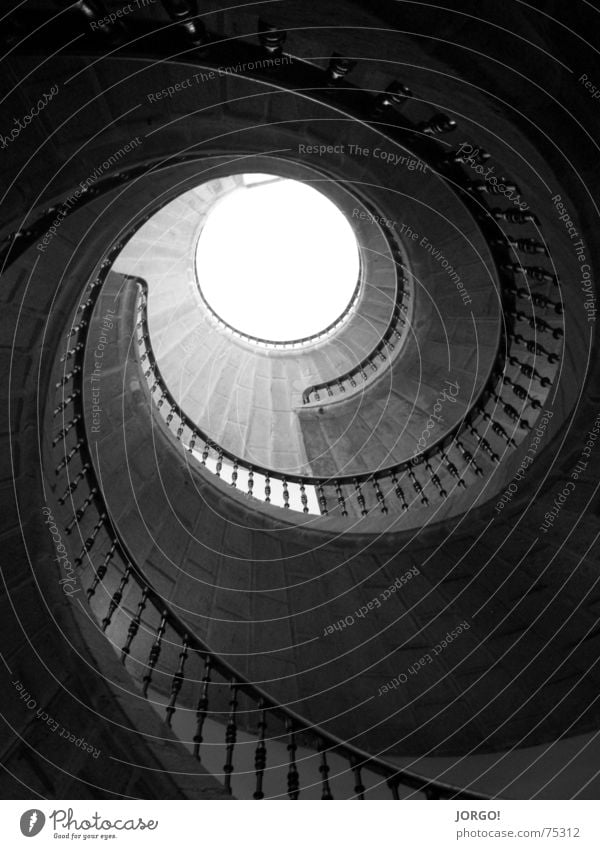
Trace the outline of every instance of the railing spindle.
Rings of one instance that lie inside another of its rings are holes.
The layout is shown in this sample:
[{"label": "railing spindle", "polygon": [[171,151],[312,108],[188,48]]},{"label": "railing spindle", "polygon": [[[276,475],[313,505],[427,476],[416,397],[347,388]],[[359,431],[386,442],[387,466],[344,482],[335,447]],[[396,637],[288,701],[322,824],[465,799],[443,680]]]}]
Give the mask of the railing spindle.
[{"label": "railing spindle", "polygon": [[230,684],[231,695],[229,704],[230,710],[226,730],[225,740],[226,744],[226,761],[223,768],[224,774],[224,786],[227,793],[231,795],[231,776],[234,769],[233,764],[233,757],[237,736],[237,719],[236,715],[238,702],[237,701],[237,683],[233,680]]}]

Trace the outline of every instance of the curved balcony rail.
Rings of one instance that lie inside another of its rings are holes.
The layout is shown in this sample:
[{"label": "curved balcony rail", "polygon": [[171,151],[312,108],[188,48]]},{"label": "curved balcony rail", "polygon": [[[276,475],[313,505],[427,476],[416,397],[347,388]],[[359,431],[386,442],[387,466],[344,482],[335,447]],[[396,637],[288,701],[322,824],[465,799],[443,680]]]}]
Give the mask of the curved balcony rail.
[{"label": "curved balcony rail", "polygon": [[[137,337],[140,364],[156,407],[166,425],[182,445],[200,464],[231,485],[264,502],[313,514],[357,515],[349,510],[351,503],[363,517],[373,510],[386,514],[389,510],[408,510],[412,503],[428,505],[432,497],[445,499],[454,486],[465,487],[469,481],[484,476],[483,461],[496,465],[505,450],[515,448],[531,428],[551,385],[558,357],[555,348],[563,330],[526,310],[526,306],[542,308],[555,318],[561,314],[560,304],[541,294],[507,285],[503,287],[504,319],[512,329],[505,339],[505,348],[499,352],[491,376],[465,418],[439,439],[413,458],[377,471],[331,478],[287,474],[246,462],[210,438],[180,407],[163,379],[152,349],[146,314],[147,287],[144,281],[139,281],[141,289],[138,305]],[[536,334],[546,333],[550,340],[550,350],[536,341]],[[523,348],[537,359],[535,366],[522,356]],[[517,379],[523,375],[530,380],[526,388]],[[526,327],[534,331],[533,339],[527,332]],[[520,299],[525,309],[517,308]]]},{"label": "curved balcony rail", "polygon": [[396,269],[397,283],[397,291],[394,306],[386,329],[381,338],[372,351],[356,365],[334,378],[312,385],[303,391],[302,400],[304,405],[321,401],[321,392],[328,399],[344,396],[367,383],[387,369],[406,335],[406,329],[410,321],[409,316],[412,300],[412,285],[406,275],[406,263],[400,246],[392,239],[390,234],[386,234]]},{"label": "curved balcony rail", "polygon": [[400,799],[418,794],[428,799],[476,799],[485,797],[397,767],[304,720],[297,712],[274,701],[269,694],[237,673],[233,667],[210,650],[173,611],[148,580],[134,554],[124,542],[106,504],[89,447],[89,425],[84,416],[84,360],[93,310],[112,261],[122,247],[117,244],[103,263],[97,276],[85,289],[67,335],[66,347],[55,363],[56,381],[47,411],[53,426],[47,445],[51,464],[49,489],[56,494],[51,517],[63,527],[76,576],[76,587],[84,591],[96,620],[141,691],[193,755],[222,782],[227,792],[240,798]]},{"label": "curved balcony rail", "polygon": [[[473,214],[490,245],[500,276],[505,326],[493,372],[463,420],[429,448],[402,463],[358,475],[329,478],[288,475],[246,464],[202,434],[177,406],[156,369],[147,332],[142,334],[151,382],[159,409],[167,410],[167,423],[206,465],[235,486],[244,474],[248,492],[284,507],[299,505],[302,511],[366,516],[370,511],[384,513],[408,510],[412,504],[426,505],[481,477],[524,438],[543,404],[556,371],[563,332],[560,322],[563,307],[553,296],[553,288],[558,286],[547,244],[538,242],[539,223],[534,213],[517,208],[508,199],[519,187],[507,177],[498,177],[498,185],[472,181],[465,170],[469,162],[486,162],[490,155],[473,145],[468,155],[464,145],[449,153],[438,138],[457,129],[454,119],[435,113],[428,121],[411,122],[402,111],[410,104],[410,90],[393,80],[382,93],[363,92],[345,79],[353,64],[335,54],[326,70],[297,59],[273,67],[260,64],[250,75],[336,107],[377,127],[382,136],[406,145],[450,184]],[[46,232],[59,210],[65,218],[96,196],[140,175],[198,157],[178,156],[137,166],[99,180],[62,209],[57,204],[47,209],[32,224],[6,237],[0,247],[4,268]],[[207,32],[199,65],[221,67],[228,58],[254,67],[259,57],[285,56],[280,49],[286,34],[259,26],[259,46],[236,40],[226,40],[211,48]],[[172,54],[172,46],[159,38],[154,24],[132,20],[128,23],[139,30],[139,42],[150,36],[153,55]],[[103,33],[98,41],[84,36],[73,51],[98,52]],[[198,22],[179,29],[183,47]],[[505,223],[524,229],[524,235],[507,235],[502,228]],[[522,265],[520,254],[534,255],[543,265]],[[484,203],[488,195],[507,201],[504,208]],[[109,37],[127,42],[123,32],[117,28]],[[50,41],[59,31],[51,25],[44,32]]]}]

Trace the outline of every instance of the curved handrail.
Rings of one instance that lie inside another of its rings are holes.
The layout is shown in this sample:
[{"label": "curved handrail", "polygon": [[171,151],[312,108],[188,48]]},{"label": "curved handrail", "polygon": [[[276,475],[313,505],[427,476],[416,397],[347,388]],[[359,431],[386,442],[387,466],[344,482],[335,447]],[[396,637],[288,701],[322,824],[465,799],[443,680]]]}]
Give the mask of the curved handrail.
[{"label": "curved handrail", "polygon": [[[444,154],[434,136],[454,128],[435,115],[431,121],[416,125],[390,108],[397,102],[390,96],[382,103],[380,95],[369,95],[344,80],[344,87],[337,85],[337,78],[329,80],[330,68],[322,81],[326,85],[316,85],[324,72],[308,63],[297,60],[292,63],[293,73],[287,65],[277,69],[277,86],[305,93],[318,91],[321,102],[341,104],[351,114],[357,110],[359,119],[376,123],[381,134],[393,142],[399,140],[405,144],[408,137],[419,156],[440,169],[456,190],[461,191],[464,202],[472,209],[482,227],[500,216],[518,222],[532,215],[512,211],[490,210],[482,203],[479,187],[476,193],[460,167],[462,161],[458,154]],[[334,489],[344,514],[342,487],[354,487],[362,507],[361,484],[371,483],[383,512],[387,512],[378,484],[384,477],[390,481],[398,493],[396,476],[405,473],[410,477],[415,491],[420,497],[424,484],[416,478],[417,466],[428,466],[430,460],[440,457],[447,461],[445,450],[456,441],[461,431],[469,430],[487,455],[493,457],[489,444],[474,428],[474,420],[480,415],[490,422],[492,429],[510,443],[501,425],[484,409],[488,400],[502,407],[510,419],[520,423],[525,430],[530,426],[501,395],[504,386],[508,385],[519,399],[527,401],[530,397],[528,392],[514,383],[501,378],[498,392],[498,375],[507,359],[509,341],[532,346],[551,363],[553,354],[538,343],[526,340],[521,334],[508,330],[499,344],[495,371],[482,387],[465,417],[435,442],[411,459],[372,471],[330,478],[281,474],[273,470],[254,465],[245,467],[266,477],[277,479],[285,486],[287,482],[293,482],[303,489],[307,484],[316,488],[323,514],[328,511],[324,488]],[[66,212],[70,214],[102,192],[113,188],[123,181],[161,167],[168,168],[178,162],[199,158],[186,155],[152,161],[144,166],[135,166],[99,181],[80,194]],[[11,261],[32,243],[48,226],[58,207],[52,206],[28,228],[5,239],[5,251]],[[515,321],[527,321],[535,331],[558,332],[547,323],[514,309],[512,301],[522,291],[513,286],[506,286],[502,295],[511,301],[505,316],[509,327]],[[235,468],[239,463],[239,459],[203,435],[175,404],[175,411],[184,425],[195,431],[219,457],[228,459]],[[471,452],[457,443],[467,467],[481,473]],[[216,67],[217,58],[204,55],[196,64]],[[437,473],[430,472],[430,479],[441,494],[445,494]],[[161,386],[161,397],[173,406],[174,400],[166,386]],[[357,103],[347,98],[352,93],[366,95],[356,110]],[[304,88],[300,85],[302,68],[306,71],[310,85]],[[457,477],[455,463],[445,463],[452,477]],[[382,109],[386,110],[385,132],[381,126]],[[255,48],[243,43],[238,49],[252,52]],[[269,75],[257,73],[261,80]]]},{"label": "curved handrail", "polygon": [[[149,605],[157,612],[159,622],[147,660],[144,664],[143,693],[147,697],[154,669],[162,650],[167,626],[180,640],[179,667],[172,673],[171,696],[164,713],[169,726],[176,708],[178,696],[184,684],[202,683],[203,687],[201,699],[205,697],[211,670],[218,672],[229,684],[235,704],[238,693],[244,693],[255,705],[254,711],[261,716],[268,712],[282,721],[291,738],[288,748],[296,746],[294,735],[305,734],[316,741],[319,754],[326,769],[324,787],[328,770],[326,758],[328,753],[335,753],[348,762],[360,785],[360,769],[370,770],[384,778],[395,799],[400,785],[425,794],[429,798],[482,799],[487,797],[437,780],[424,777],[390,763],[305,720],[299,713],[278,703],[265,691],[241,675],[225,660],[213,652],[174,612],[143,573],[134,554],[121,535],[107,503],[95,467],[95,458],[87,447],[90,443],[89,423],[86,418],[84,391],[84,364],[94,309],[112,262],[105,262],[98,276],[82,294],[80,311],[72,321],[67,350],[58,360],[63,378],[56,384],[59,401],[52,414],[54,419],[72,406],[75,417],[52,441],[52,446],[61,445],[61,458],[55,473],[65,478],[66,490],[58,502],[62,506],[69,500],[72,506],[71,519],[63,526],[68,537],[77,526],[84,541],[82,549],[73,562],[79,569],[89,559],[94,578],[87,590],[88,600],[93,598],[99,585],[104,581],[109,566],[121,560],[120,582],[107,603],[105,615],[98,614],[103,630],[107,630],[120,611],[125,588],[132,580],[141,592],[136,614],[128,618],[127,639],[119,649],[124,662],[132,651],[142,622],[142,613]],[[204,662],[209,675],[200,682],[186,679],[185,665],[189,652],[195,652]],[[229,767],[225,786],[231,791],[231,758],[235,744],[235,709],[233,732],[229,716],[226,743]],[[107,536],[110,547],[100,566],[94,565],[93,559],[101,533]],[[82,469],[73,479],[69,474],[74,457],[81,459]],[[208,715],[208,703],[199,702],[198,722]],[[296,784],[288,794],[296,799],[299,792],[296,772]],[[77,508],[73,500],[80,495],[87,495]],[[70,433],[75,446],[68,451],[67,439]],[[73,365],[72,371],[64,375],[69,359]],[[84,530],[84,523],[93,522],[91,530]],[[196,758],[200,756],[200,742],[195,747]],[[355,798],[364,798],[364,788]],[[82,481],[88,489],[81,493]]]}]

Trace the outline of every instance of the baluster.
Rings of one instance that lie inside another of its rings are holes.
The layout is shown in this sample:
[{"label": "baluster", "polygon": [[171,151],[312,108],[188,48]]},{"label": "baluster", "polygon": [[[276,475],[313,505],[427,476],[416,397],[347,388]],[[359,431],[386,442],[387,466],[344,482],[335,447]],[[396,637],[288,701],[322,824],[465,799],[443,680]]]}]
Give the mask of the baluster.
[{"label": "baluster", "polygon": [[391,792],[393,800],[400,800],[399,791],[399,779],[396,777],[392,777],[387,779],[387,784]]},{"label": "baluster", "polygon": [[493,240],[493,244],[503,248],[511,247],[528,254],[543,254],[548,256],[548,251],[544,245],[532,238],[520,238],[506,234],[505,238]]},{"label": "baluster", "polygon": [[92,502],[95,496],[98,492],[98,487],[93,487],[88,495],[82,504],[77,510],[75,515],[77,520],[80,520],[86,512],[87,508]]},{"label": "baluster", "polygon": [[93,304],[93,299],[89,298],[84,302],[78,305],[78,311],[83,312],[84,312],[90,308]]},{"label": "baluster", "polygon": [[282,52],[283,45],[287,37],[287,33],[278,29],[259,18],[258,25],[258,33],[260,45],[271,57],[280,56]]},{"label": "baluster", "polygon": [[109,625],[111,624],[112,616],[119,606],[122,599],[123,593],[125,588],[128,583],[131,572],[131,565],[128,563],[124,573],[118,586],[111,599],[106,616],[102,619],[102,631],[106,631]]},{"label": "baluster", "polygon": [[289,754],[289,761],[287,777],[288,795],[290,799],[295,800],[299,799],[299,774],[297,769],[296,760],[297,743],[296,742],[294,725],[292,719],[286,719],[286,728],[288,735],[287,749]]},{"label": "baluster", "polygon": [[80,482],[84,477],[86,473],[90,468],[90,463],[85,463],[80,471],[71,482],[63,494],[58,500],[61,505],[63,505],[70,494],[74,492]]},{"label": "baluster", "polygon": [[438,113],[427,121],[423,122],[418,125],[418,130],[422,133],[433,136],[440,134],[444,134],[455,130],[457,126],[457,122],[446,115],[442,113]]},{"label": "baluster", "polygon": [[62,468],[66,467],[67,465],[72,459],[80,450],[84,443],[84,439],[79,439],[75,446],[65,455],[59,464],[55,467],[55,473],[58,474]]},{"label": "baluster", "polygon": [[383,492],[382,492],[377,478],[373,478],[372,481],[377,501],[383,514],[387,514],[388,510]]},{"label": "baluster", "polygon": [[514,293],[516,298],[530,302],[535,306],[543,308],[552,308],[555,313],[562,315],[563,311],[562,303],[555,302],[546,296],[540,293],[531,291],[524,288],[517,288],[516,290],[512,290]]},{"label": "baluster", "polygon": [[59,413],[63,411],[81,394],[79,389],[75,390],[56,407],[53,411],[53,417],[56,417]]},{"label": "baluster", "polygon": [[358,762],[353,755],[350,760],[351,766],[354,776],[355,781],[354,790],[355,797],[361,800],[365,800],[365,787],[362,781],[362,764]]},{"label": "baluster", "polygon": [[220,477],[223,463],[223,451],[219,447],[215,473],[217,477]]},{"label": "baluster", "polygon": [[253,794],[254,800],[260,800],[264,798],[263,786],[264,774],[266,768],[267,754],[265,737],[267,726],[265,704],[262,698],[259,703],[260,717],[258,724],[258,738],[255,753],[256,788]]},{"label": "baluster", "polygon": [[314,400],[318,402],[319,400],[320,402],[320,394],[317,388],[315,388],[314,393]]},{"label": "baluster", "polygon": [[308,506],[308,501],[306,493],[306,490],[303,479],[300,479],[300,494],[301,502],[303,506],[303,513],[309,513]]},{"label": "baluster", "polygon": [[553,327],[542,319],[536,316],[532,316],[529,320],[529,326],[537,332],[542,333],[550,333],[556,339],[562,338],[564,334],[562,327]]},{"label": "baluster", "polygon": [[489,210],[489,214],[496,220],[504,220],[511,223],[520,224],[532,223],[539,226],[540,222],[534,214],[530,212],[525,212],[521,210],[510,209],[504,210],[497,208]]},{"label": "baluster", "polygon": [[113,541],[111,547],[105,556],[102,564],[96,571],[94,568],[94,579],[91,585],[86,592],[89,601],[94,594],[100,582],[104,579],[108,566],[114,555],[116,547],[116,542]]},{"label": "baluster", "polygon": [[207,37],[207,33],[204,23],[196,19],[197,9],[197,0],[162,0],[165,9],[169,15],[194,46],[198,47],[202,45]]},{"label": "baluster", "polygon": [[140,601],[138,604],[134,618],[131,621],[129,627],[126,641],[121,650],[121,659],[122,663],[125,663],[127,657],[130,653],[132,643],[139,630],[143,613],[145,609],[149,591],[147,586],[144,586]]},{"label": "baluster", "polygon": [[327,759],[327,752],[325,743],[321,742],[318,747],[318,751],[320,755],[320,759],[319,772],[321,776],[322,789],[321,798],[323,800],[333,800],[328,778],[330,770]]},{"label": "baluster", "polygon": [[448,471],[451,476],[457,479],[457,486],[461,487],[466,488],[466,484],[459,472],[456,466],[450,459],[445,451],[441,449],[440,453]]},{"label": "baluster", "polygon": [[409,479],[410,479],[414,489],[420,497],[421,503],[426,505],[430,502],[427,497],[424,493],[423,488],[420,482],[413,471],[412,467],[409,467],[408,472]]},{"label": "baluster", "polygon": [[176,709],[176,703],[184,681],[185,670],[185,666],[188,656],[189,639],[187,634],[185,634],[182,643],[182,647],[179,656],[179,666],[173,677],[171,685],[170,699],[166,709],[166,723],[171,728],[173,715]]},{"label": "baluster", "polygon": [[498,454],[494,451],[488,441],[480,434],[475,426],[471,422],[467,426],[469,431],[474,437],[481,448],[490,458],[494,462],[499,462],[500,459]]},{"label": "baluster", "polygon": [[333,397],[334,395],[333,390],[332,392],[331,384],[328,383],[326,387],[328,397]]},{"label": "baluster", "polygon": [[339,507],[341,511],[341,515],[345,517],[348,515],[346,507],[345,499],[342,491],[340,483],[337,478],[335,481],[335,490]]},{"label": "baluster", "polygon": [[365,499],[359,482],[357,478],[354,478],[353,481],[358,503],[360,508],[361,516],[368,516],[368,511],[366,505]]},{"label": "baluster", "polygon": [[516,443],[514,439],[510,437],[502,425],[493,419],[490,413],[480,405],[478,405],[478,410],[486,421],[489,421],[493,432],[502,438],[509,446],[516,447]]},{"label": "baluster", "polygon": [[523,273],[529,278],[537,282],[548,283],[558,287],[558,280],[554,274],[539,266],[523,266]]},{"label": "baluster", "polygon": [[355,388],[357,385],[356,381],[354,378],[354,373],[351,373],[349,376],[350,383],[352,388]]},{"label": "baluster", "polygon": [[518,368],[522,374],[528,378],[537,380],[543,388],[550,386],[551,382],[550,378],[543,376],[532,366],[519,360],[515,355],[509,355],[507,359],[510,364]]},{"label": "baluster", "polygon": [[440,800],[442,797],[439,792],[434,785],[426,785],[422,790],[426,800]]},{"label": "baluster", "polygon": [[233,764],[233,755],[237,737],[236,713],[238,704],[237,699],[237,685],[233,680],[230,684],[231,695],[229,704],[230,706],[230,711],[226,728],[226,734],[225,738],[226,746],[226,762],[223,768],[224,774],[224,786],[227,793],[231,795],[231,775],[234,769]]},{"label": "baluster", "polygon": [[520,400],[528,402],[532,407],[533,409],[537,409],[541,408],[541,403],[537,400],[532,398],[524,387],[518,384],[513,382],[509,376],[503,374],[502,379],[503,384],[508,386],[512,391]]},{"label": "baluster", "polygon": [[169,412],[166,418],[166,422],[167,426],[170,426],[170,424],[177,410],[176,404],[173,403],[170,408]]},{"label": "baluster", "polygon": [[528,421],[520,417],[519,412],[510,404],[504,401],[497,393],[493,392],[492,394],[510,420],[518,424],[522,429],[527,430],[532,429]]},{"label": "baluster", "polygon": [[413,96],[412,91],[405,85],[397,81],[395,81],[388,85],[384,92],[378,95],[375,99],[373,113],[375,117],[379,116],[384,111],[392,107],[403,108],[409,98]]},{"label": "baluster", "polygon": [[270,476],[267,471],[265,478],[265,489],[264,487],[265,495],[265,502],[270,504],[271,500],[271,495]]},{"label": "baluster", "polygon": [[79,323],[71,327],[70,331],[67,335],[67,339],[77,334],[86,327],[89,325],[87,319],[82,319]]},{"label": "baluster", "polygon": [[161,653],[162,645],[162,641],[166,628],[166,612],[162,612],[159,627],[157,631],[155,640],[151,648],[149,655],[147,667],[147,671],[143,678],[143,683],[142,690],[144,697],[147,697],[147,692],[151,682],[154,669]]},{"label": "baluster", "polygon": [[203,741],[202,733],[204,722],[207,716],[209,700],[209,689],[211,682],[211,669],[212,663],[210,655],[206,655],[204,659],[204,669],[201,692],[196,711],[196,732],[193,739],[194,745],[193,755],[196,759],[200,761],[200,747]]},{"label": "baluster", "polygon": [[55,384],[55,389],[59,389],[60,387],[65,385],[69,380],[81,371],[81,365],[76,365],[71,371],[64,375],[62,379]]},{"label": "baluster", "polygon": [[94,542],[97,535],[104,524],[107,517],[107,513],[102,513],[93,528],[90,534],[87,538],[85,542],[85,548],[88,552],[90,550]]},{"label": "baluster", "polygon": [[81,414],[78,414],[69,422],[65,426],[56,436],[52,441],[52,447],[55,447],[62,438],[63,440],[70,431],[82,418]]},{"label": "baluster", "polygon": [[446,164],[464,164],[468,161],[473,161],[477,164],[483,164],[492,157],[490,153],[483,149],[476,149],[473,153],[469,154],[461,150],[453,151],[448,152],[442,159],[442,162]]},{"label": "baluster", "polygon": [[491,194],[500,195],[498,194],[512,193],[510,192],[521,194],[521,191],[518,185],[513,182],[509,182],[505,177],[499,177],[497,184],[489,183],[485,183],[485,191]]},{"label": "baluster", "polygon": [[233,463],[233,467],[231,477],[231,484],[230,484],[233,488],[237,488],[238,472],[238,462],[237,458],[234,458]]},{"label": "baluster", "polygon": [[345,393],[346,389],[341,379],[339,377],[337,380],[337,386],[340,393]]},{"label": "baluster", "polygon": [[404,493],[400,485],[395,472],[392,475],[392,482],[396,496],[400,500],[402,509],[404,511],[408,510],[408,504],[405,498]]},{"label": "baluster", "polygon": [[446,490],[442,487],[441,481],[437,473],[435,473],[428,458],[425,464],[425,468],[429,473],[431,481],[434,486],[438,491],[441,497],[446,499],[447,495]]},{"label": "baluster", "polygon": [[327,502],[323,486],[320,482],[317,487],[317,493],[320,506],[321,515],[328,515]]},{"label": "baluster", "polygon": [[348,59],[335,52],[334,52],[331,57],[326,73],[328,85],[334,85],[340,82],[355,66],[356,62]]},{"label": "baluster", "polygon": [[472,454],[464,445],[460,439],[456,439],[456,444],[458,448],[466,462],[468,466],[472,468],[474,472],[477,476],[483,476],[483,471],[476,462]]},{"label": "baluster", "polygon": [[283,504],[284,508],[289,508],[289,493],[287,481],[284,475],[282,479],[283,495],[283,499],[284,503]]},{"label": "baluster", "polygon": [[538,356],[546,358],[550,364],[558,362],[559,358],[557,354],[548,351],[540,344],[532,340],[525,339],[521,334],[509,333],[509,338],[517,344],[521,344],[525,346],[529,352]]},{"label": "baluster", "polygon": [[248,489],[247,496],[253,497],[254,475],[252,466],[250,466],[248,472]]}]

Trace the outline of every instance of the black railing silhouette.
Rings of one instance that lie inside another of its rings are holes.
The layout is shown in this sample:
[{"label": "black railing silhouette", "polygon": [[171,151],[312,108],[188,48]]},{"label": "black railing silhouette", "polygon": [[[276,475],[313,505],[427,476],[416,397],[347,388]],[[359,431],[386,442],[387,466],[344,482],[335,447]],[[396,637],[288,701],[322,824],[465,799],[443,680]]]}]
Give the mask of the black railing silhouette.
[{"label": "black railing silhouette", "polygon": [[[404,511],[414,504],[426,506],[433,500],[447,497],[454,488],[484,475],[489,462],[496,463],[507,448],[514,448],[530,428],[540,402],[547,396],[548,384],[556,371],[562,328],[555,323],[562,311],[562,304],[543,292],[532,292],[531,286],[555,287],[558,282],[552,272],[520,263],[518,252],[532,253],[532,244],[541,244],[532,238],[506,237],[499,225],[504,219],[515,225],[537,225],[536,216],[530,211],[488,208],[483,201],[487,186],[476,192],[470,191],[470,180],[465,175],[465,157],[460,151],[446,152],[435,137],[451,130],[437,115],[429,127],[410,123],[396,108],[405,105],[406,97],[399,103],[387,97],[384,129],[389,141],[410,142],[416,152],[456,190],[473,213],[493,249],[500,276],[505,328],[501,337],[494,371],[467,413],[465,419],[420,454],[392,466],[350,476],[339,475],[330,478],[292,475],[246,463],[203,434],[178,406],[157,372],[159,399],[169,404],[170,424],[177,418],[177,429],[187,430],[192,451],[198,443],[217,472],[231,474],[229,482],[236,485],[242,468],[248,477],[248,491],[256,496],[255,478],[259,481],[266,503],[273,503],[274,481],[281,494],[278,503],[287,508],[296,503],[303,512],[336,513],[343,516]],[[295,62],[293,75],[287,79],[288,67],[277,69],[276,83],[303,92],[298,72],[301,64],[311,83],[308,90],[328,104],[332,99],[351,111],[369,112],[367,93],[335,83],[322,89],[316,85],[320,71],[307,63]],[[63,211],[65,218],[101,194],[155,170],[198,157],[176,156],[134,167],[101,179],[77,196]],[[47,208],[32,224],[5,237],[0,253],[5,269],[48,230],[59,206]],[[380,130],[381,106],[376,96],[368,96],[378,105],[370,119]],[[152,370],[158,370],[150,349],[147,356]],[[362,99],[347,101],[347,93],[361,94]],[[153,215],[151,211],[135,224],[137,228]],[[536,315],[534,307],[545,310],[546,320]],[[526,388],[516,382],[523,375],[529,382]],[[534,365],[521,359],[533,353]],[[142,344],[151,347],[147,331]],[[255,49],[241,43],[240,51]],[[531,307],[530,313],[516,307]]]},{"label": "black railing silhouette", "polygon": [[387,369],[393,358],[397,355],[409,323],[409,313],[412,296],[412,284],[407,279],[405,273],[405,264],[400,250],[390,241],[397,272],[398,289],[395,301],[386,330],[372,351],[351,368],[331,379],[314,384],[303,391],[302,396],[303,405],[313,402],[321,402],[321,392],[325,395],[326,399],[343,397],[357,388],[364,388],[367,383]]},{"label": "black railing silhouette", "polygon": [[50,473],[50,489],[56,493],[54,509],[65,533],[79,585],[83,588],[96,620],[143,693],[191,752],[221,782],[228,794],[256,799],[313,797],[366,799],[386,795],[394,800],[419,793],[429,799],[476,799],[484,796],[397,767],[308,722],[292,708],[278,704],[267,692],[248,681],[193,633],[149,582],[134,553],[124,541],[106,503],[89,448],[91,421],[86,421],[83,368],[93,311],[112,260],[107,259],[84,293],[67,337],[66,345],[55,363],[55,396],[48,411],[53,436],[46,441],[53,469]]},{"label": "black railing silhouette", "polygon": [[[141,279],[136,330],[140,364],[156,408],[167,427],[186,450],[196,457],[199,463],[231,486],[267,503],[321,515],[366,516],[373,511],[384,514],[408,510],[411,504],[428,505],[432,497],[446,499],[453,486],[466,487],[468,474],[475,478],[483,476],[482,459],[496,465],[505,449],[514,447],[532,427],[526,411],[537,416],[553,378],[519,358],[519,348],[535,345],[535,353],[546,361],[545,371],[553,374],[558,356],[518,333],[505,340],[506,349],[500,351],[489,379],[466,416],[416,457],[373,472],[329,477],[283,473],[271,468],[249,463],[213,440],[184,412],[165,382],[152,349],[147,319],[148,287]],[[508,287],[506,291],[505,320],[524,323],[536,331],[547,333],[553,341],[561,337],[562,330],[533,315],[514,309],[513,298],[534,304],[528,291]],[[544,298],[543,306],[557,316],[556,304]],[[514,425],[513,429],[497,418],[498,410]],[[531,382],[527,388],[517,382],[522,374]]]},{"label": "black railing silhouette", "polygon": [[[274,794],[295,799],[305,790],[301,774],[310,757],[299,754],[305,741],[319,761],[314,782],[325,800],[332,797],[332,788],[342,773],[351,778],[349,797],[363,799],[377,781],[396,799],[404,789],[433,798],[478,799],[478,795],[397,768],[308,723],[241,676],[194,635],[151,586],[121,538],[104,499],[88,447],[88,436],[81,393],[83,361],[91,313],[107,272],[126,239],[112,246],[96,279],[87,288],[58,365],[53,434],[47,449],[55,464],[52,485],[57,491],[56,502],[79,575],[98,621],[147,696],[161,702],[167,724],[174,725],[181,714],[190,714],[196,727],[186,740],[197,759],[216,747],[223,755],[222,779],[231,792],[236,760],[246,728],[254,730],[253,798],[264,799],[270,766],[268,751],[279,745],[287,755],[279,771],[285,780]],[[535,215],[484,207],[485,186],[469,190],[459,151],[447,153],[433,137],[454,130],[454,121],[441,115],[417,126],[400,113],[410,102],[411,92],[399,82],[392,83],[382,92],[363,92],[346,82],[353,63],[335,55],[325,71],[298,59],[253,75],[345,109],[378,127],[392,141],[411,142],[423,158],[455,188],[464,187],[463,201],[472,209],[493,248],[501,274],[506,331],[493,378],[455,433],[419,459],[379,472],[346,479],[295,478],[304,510],[302,486],[314,486],[321,512],[327,512],[331,501],[343,516],[352,497],[362,514],[372,506],[384,513],[391,498],[405,511],[411,499],[427,504],[429,489],[447,497],[442,479],[464,485],[465,473],[482,474],[476,455],[497,462],[505,447],[513,448],[532,424],[522,413],[528,406],[533,412],[546,396],[558,363],[561,328],[552,323],[561,312],[561,304],[544,293],[531,293],[530,284],[549,286],[557,282],[549,272],[520,265],[518,251],[548,256],[548,247],[530,236],[505,236],[500,224],[536,225]],[[183,43],[207,47],[198,64],[217,67],[229,50],[232,63],[280,54],[286,36],[263,22],[259,28],[260,47],[220,38],[212,49],[205,29],[181,3],[172,16]],[[66,219],[92,200],[140,176],[199,156],[177,156],[138,165],[98,180],[62,210]],[[0,255],[4,270],[47,232],[60,207],[52,206],[2,241]],[[174,44],[156,39],[156,26],[127,21],[137,34],[152,36],[152,52],[170,55]],[[239,461],[203,436],[203,451],[231,461],[231,484],[239,477]],[[86,33],[73,50],[92,53],[103,50]],[[178,417],[177,427],[200,433],[175,405],[168,426]],[[219,747],[204,737],[213,718],[221,734]],[[128,38],[124,29],[108,28],[105,34],[120,45]],[[46,45],[42,28],[28,42],[27,49]],[[151,371],[156,369],[145,328],[142,338]],[[290,500],[287,478],[279,475],[284,508]],[[166,386],[158,386],[163,403],[169,402],[168,417],[174,402]],[[256,469],[264,475],[265,500],[270,499],[269,480],[277,473]],[[72,35],[68,21],[60,21],[60,37]],[[549,311],[545,320],[534,315],[533,306]],[[526,286],[517,284],[516,274],[524,274]],[[516,382],[522,374],[529,382],[526,388]],[[511,404],[506,392],[518,400],[520,410]],[[336,758],[345,765],[330,768]],[[496,419],[498,408],[506,419]]]}]

